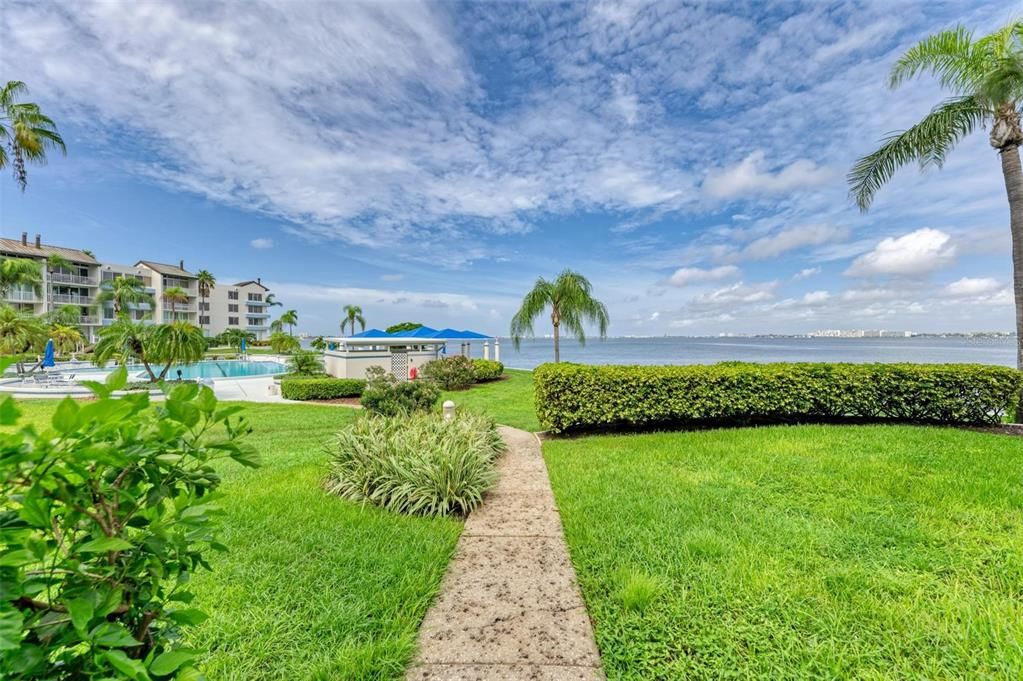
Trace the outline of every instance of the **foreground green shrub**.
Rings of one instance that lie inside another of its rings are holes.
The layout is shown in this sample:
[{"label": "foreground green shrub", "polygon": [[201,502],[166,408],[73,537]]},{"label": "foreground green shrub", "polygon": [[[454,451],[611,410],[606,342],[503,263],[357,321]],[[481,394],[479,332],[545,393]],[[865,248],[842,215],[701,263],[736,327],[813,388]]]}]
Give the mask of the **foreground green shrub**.
[{"label": "foreground green shrub", "polygon": [[[218,460],[231,459],[247,466],[257,465],[252,451],[239,440],[249,429],[235,415],[240,407],[219,408],[211,389],[190,383],[164,387],[167,400],[151,408],[147,392],[113,398],[111,393],[124,387],[128,376],[122,367],[101,384],[87,381],[97,400],[81,404],[67,397],[55,410],[50,427],[38,431],[30,426],[0,435],[0,547],[0,677],[7,679],[201,679],[192,662],[202,652],[182,647],[182,627],[198,624],[206,615],[190,605],[189,579],[200,567],[209,569],[208,552],[226,548],[218,542],[214,519],[220,512],[214,493],[221,481],[213,466]],[[19,414],[12,398],[0,396],[0,425],[15,425]]]},{"label": "foreground green shrub", "polygon": [[399,381],[392,375],[377,367],[372,367],[367,373],[367,382],[361,401],[362,406],[373,413],[386,416],[394,416],[432,410],[440,396],[440,390],[435,384],[427,380]]},{"label": "foreground green shrub", "polygon": [[495,380],[501,377],[504,372],[504,364],[496,360],[478,359],[473,359],[472,364],[475,381],[480,382]]},{"label": "foreground green shrub", "polygon": [[422,368],[422,377],[437,384],[442,390],[454,390],[467,388],[475,382],[474,369],[472,360],[462,355],[457,355],[427,362]]},{"label": "foreground green shrub", "polygon": [[323,400],[362,396],[367,381],[360,379],[347,379],[328,377],[291,377],[287,376],[281,379],[281,393],[284,398],[294,400]]},{"label": "foreground green shrub", "polygon": [[535,397],[538,418],[544,428],[553,431],[623,427],[642,427],[663,424],[726,425],[756,423],[849,420],[887,420],[947,424],[997,424],[1017,400],[1023,385],[1023,374],[1011,368],[979,365],[847,364],[792,363],[788,364],[725,363],[711,366],[590,366],[547,363],[534,371]]},{"label": "foreground green shrub", "polygon": [[480,503],[483,494],[495,481],[494,460],[504,447],[494,421],[488,417],[466,412],[447,422],[438,413],[421,413],[411,416],[392,417],[366,416],[338,434],[330,450],[331,460],[326,486],[328,491],[354,501],[369,502],[399,513],[429,516],[466,515]]}]

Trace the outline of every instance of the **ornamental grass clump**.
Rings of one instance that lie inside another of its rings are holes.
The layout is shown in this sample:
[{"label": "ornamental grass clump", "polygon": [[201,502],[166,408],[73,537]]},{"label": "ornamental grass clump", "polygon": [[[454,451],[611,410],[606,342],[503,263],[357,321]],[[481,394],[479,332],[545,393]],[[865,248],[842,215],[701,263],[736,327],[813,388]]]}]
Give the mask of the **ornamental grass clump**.
[{"label": "ornamental grass clump", "polygon": [[353,501],[368,502],[403,514],[429,516],[464,516],[476,508],[496,478],[494,463],[504,446],[493,419],[467,411],[447,422],[437,413],[420,413],[400,417],[365,416],[338,434],[329,448],[331,460],[326,485],[328,491]]}]

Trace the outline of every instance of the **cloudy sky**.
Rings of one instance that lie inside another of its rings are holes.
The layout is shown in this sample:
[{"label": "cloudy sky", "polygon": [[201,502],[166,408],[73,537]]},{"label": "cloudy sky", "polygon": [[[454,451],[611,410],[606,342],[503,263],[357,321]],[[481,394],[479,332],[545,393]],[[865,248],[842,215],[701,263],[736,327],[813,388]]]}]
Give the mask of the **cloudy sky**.
[{"label": "cloudy sky", "polygon": [[886,133],[912,124],[942,98],[929,81],[889,92],[886,76],[896,56],[928,33],[959,22],[984,32],[1008,20],[1014,7],[1002,2],[805,2],[513,4],[283,2],[209,3],[140,2],[6,2],[0,16],[0,75],[27,82],[34,99],[58,121],[69,155],[30,171],[28,192],[21,194],[10,179],[0,182],[0,226],[5,237],[40,232],[48,243],[90,248],[104,261],[164,260],[212,270],[222,282],[261,277],[299,314],[301,331],[334,332],[344,303],[361,304],[373,327],[407,320],[501,333],[532,281],[570,267],[587,275],[612,313],[612,335],[804,332],[820,328],[881,328],[925,331],[1012,328],[1008,212],[998,162],[982,132],[964,141],[943,170],[904,169],[863,216],[848,198],[844,173]]}]

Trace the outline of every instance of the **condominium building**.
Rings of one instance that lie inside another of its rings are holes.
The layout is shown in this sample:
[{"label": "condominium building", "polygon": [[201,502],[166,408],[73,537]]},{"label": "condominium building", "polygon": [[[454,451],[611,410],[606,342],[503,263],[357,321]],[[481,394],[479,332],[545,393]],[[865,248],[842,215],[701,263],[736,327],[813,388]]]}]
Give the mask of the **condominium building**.
[{"label": "condominium building", "polygon": [[[81,313],[80,324],[84,335],[91,339],[100,325],[100,319],[94,308],[96,295],[100,285],[100,264],[91,253],[82,250],[41,243],[41,235],[36,234],[34,241],[29,241],[27,232],[23,232],[20,240],[0,238],[0,258],[22,258],[39,261],[43,284],[38,292],[27,286],[16,286],[5,292],[2,301],[24,311],[42,315],[68,305],[79,307]],[[56,266],[51,265],[50,260],[54,256],[63,263]]]},{"label": "condominium building", "polygon": [[[217,283],[205,301],[200,299],[197,276],[186,269],[183,260],[176,265],[142,259],[131,265],[98,262],[88,251],[43,244],[38,233],[32,242],[24,232],[21,240],[0,238],[0,258],[24,258],[38,261],[43,275],[42,291],[37,294],[31,287],[17,286],[4,293],[4,302],[21,310],[41,315],[66,305],[77,305],[81,312],[81,328],[88,341],[94,341],[99,329],[114,322],[114,304],[108,300],[103,306],[96,303],[96,294],[119,277],[131,277],[139,280],[144,291],[152,297],[153,303],[129,303],[122,312],[135,321],[146,323],[185,321],[198,326],[210,337],[230,328],[237,328],[254,333],[258,340],[269,336],[269,307],[265,301],[270,290],[258,279],[231,285]],[[181,300],[168,299],[167,290],[173,288],[181,289],[185,297]],[[65,263],[55,267],[50,264],[51,256],[58,256]]]},{"label": "condominium building", "polygon": [[228,329],[240,329],[254,334],[259,341],[269,337],[270,310],[266,300],[269,290],[259,279],[237,283],[232,285],[217,283],[205,305],[205,309],[201,309],[201,326],[208,330],[209,335],[216,335]]}]

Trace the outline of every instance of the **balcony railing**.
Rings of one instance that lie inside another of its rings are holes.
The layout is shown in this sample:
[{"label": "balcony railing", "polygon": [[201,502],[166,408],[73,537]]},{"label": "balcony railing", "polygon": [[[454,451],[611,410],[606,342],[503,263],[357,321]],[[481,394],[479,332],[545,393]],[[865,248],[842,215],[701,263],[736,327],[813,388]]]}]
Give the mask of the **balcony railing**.
[{"label": "balcony railing", "polygon": [[92,305],[95,300],[90,296],[81,296],[69,294],[51,294],[48,299],[55,303],[67,304]]},{"label": "balcony railing", "polygon": [[270,328],[266,325],[256,325],[250,324],[245,327],[249,331],[264,331]]},{"label": "balcony railing", "polygon": [[41,299],[32,290],[10,289],[3,297],[7,300],[22,302],[37,302]]},{"label": "balcony railing", "polygon": [[100,325],[100,318],[96,316],[81,316],[78,322],[82,325]]},{"label": "balcony railing", "polygon": [[269,318],[270,316],[269,312],[246,312],[245,315],[251,318]]},{"label": "balcony railing", "polygon": [[78,284],[90,286],[98,286],[99,282],[87,276],[76,275],[67,273],[57,272],[52,272],[47,276],[50,282]]}]

